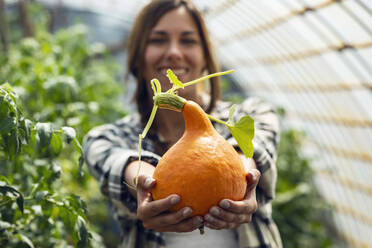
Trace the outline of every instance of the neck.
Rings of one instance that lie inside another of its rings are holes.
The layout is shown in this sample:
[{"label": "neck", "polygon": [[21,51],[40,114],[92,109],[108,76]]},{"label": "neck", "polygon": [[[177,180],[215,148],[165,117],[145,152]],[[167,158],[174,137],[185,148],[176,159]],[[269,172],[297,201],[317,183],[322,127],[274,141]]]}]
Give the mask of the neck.
[{"label": "neck", "polygon": [[159,135],[164,140],[160,140],[163,142],[168,143],[172,145],[181,138],[184,132],[185,127],[184,120],[182,114],[183,113],[172,111],[173,110],[162,109],[158,109],[158,112],[155,121],[157,127],[157,131]]}]

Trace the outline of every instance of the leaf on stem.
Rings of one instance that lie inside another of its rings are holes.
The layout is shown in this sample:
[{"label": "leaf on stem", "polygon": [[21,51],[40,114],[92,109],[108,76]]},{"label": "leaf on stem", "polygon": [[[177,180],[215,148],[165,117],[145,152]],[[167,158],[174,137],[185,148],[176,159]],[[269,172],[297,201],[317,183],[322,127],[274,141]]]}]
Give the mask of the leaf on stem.
[{"label": "leaf on stem", "polygon": [[53,133],[52,136],[51,141],[50,143],[53,150],[53,154],[57,155],[61,152],[63,147],[63,143],[62,139],[59,134]]},{"label": "leaf on stem", "polygon": [[180,88],[184,88],[184,85],[183,84],[177,77],[170,68],[169,70],[168,68],[167,72],[167,76],[172,84],[173,84]]},{"label": "leaf on stem", "polygon": [[253,155],[253,145],[252,140],[254,137],[254,119],[247,115],[241,118],[238,122],[232,125],[228,125],[228,127],[231,133],[237,142],[240,148],[245,155],[246,157],[251,158]]}]

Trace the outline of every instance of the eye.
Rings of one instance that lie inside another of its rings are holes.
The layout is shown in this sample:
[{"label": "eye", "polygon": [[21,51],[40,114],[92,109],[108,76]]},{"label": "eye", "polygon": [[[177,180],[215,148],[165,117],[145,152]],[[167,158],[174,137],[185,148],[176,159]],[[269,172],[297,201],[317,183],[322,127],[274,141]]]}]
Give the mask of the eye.
[{"label": "eye", "polygon": [[195,39],[189,38],[185,38],[180,41],[185,44],[191,44],[189,45],[194,44],[198,43],[199,42]]},{"label": "eye", "polygon": [[155,44],[161,44],[165,42],[165,39],[161,38],[150,38],[148,41],[148,43]]}]

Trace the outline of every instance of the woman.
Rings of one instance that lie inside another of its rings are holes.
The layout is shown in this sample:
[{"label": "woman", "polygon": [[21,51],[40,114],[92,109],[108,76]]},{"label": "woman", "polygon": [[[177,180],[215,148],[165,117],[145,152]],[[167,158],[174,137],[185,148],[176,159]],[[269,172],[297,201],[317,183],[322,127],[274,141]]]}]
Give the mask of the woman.
[{"label": "woman", "polygon": [[[152,106],[152,91],[149,83],[151,79],[156,78],[160,80],[163,91],[171,87],[165,71],[170,68],[183,83],[200,77],[205,73],[213,73],[219,71],[206,28],[200,13],[189,1],[175,0],[156,0],[145,6],[136,18],[128,44],[128,68],[137,80],[136,100],[138,112],[114,123],[93,129],[86,137],[84,143],[84,156],[90,170],[100,183],[102,192],[110,198],[116,208],[116,214],[122,229],[122,247],[209,247],[281,247],[280,236],[271,218],[271,201],[274,195],[276,178],[275,162],[278,137],[278,119],[271,108],[257,99],[249,99],[237,107],[237,115],[250,114],[255,120],[256,129],[254,158],[250,160],[242,158],[251,183],[247,186],[246,197],[242,201],[222,200],[219,205],[211,208],[209,213],[204,216],[195,216],[190,218],[193,209],[186,207],[174,213],[168,210],[180,201],[180,196],[172,195],[164,199],[153,201],[150,192],[155,183],[151,176],[161,155],[183,135],[184,123],[182,114],[167,110],[159,110],[149,134],[143,143],[142,164],[138,185],[135,191],[125,184],[133,185],[139,165],[137,148],[138,138],[149,116]],[[215,117],[227,120],[230,104],[217,101],[219,94],[219,78],[213,78],[210,82],[210,94],[206,97],[197,86],[190,86],[178,92],[180,96],[196,102]],[[234,139],[226,129],[213,123],[218,131],[239,150]],[[200,236],[197,229],[203,225],[207,227],[206,235]]]}]

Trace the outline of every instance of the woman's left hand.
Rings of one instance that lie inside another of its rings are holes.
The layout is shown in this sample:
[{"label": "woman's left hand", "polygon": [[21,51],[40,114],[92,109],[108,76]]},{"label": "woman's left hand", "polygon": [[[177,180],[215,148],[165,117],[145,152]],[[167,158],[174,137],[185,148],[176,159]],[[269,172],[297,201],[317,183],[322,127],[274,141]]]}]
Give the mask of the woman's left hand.
[{"label": "woman's left hand", "polygon": [[247,182],[248,182],[245,196],[243,200],[239,201],[235,201],[227,199],[220,200],[219,206],[213,206],[210,210],[204,217],[204,225],[212,229],[227,229],[236,228],[240,226],[241,224],[249,222],[252,220],[252,214],[257,210],[256,191],[256,187],[259,181],[260,176],[260,172],[256,169],[250,169],[249,173],[247,173]]}]

